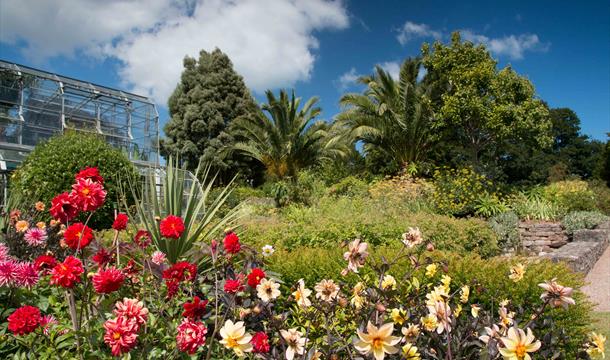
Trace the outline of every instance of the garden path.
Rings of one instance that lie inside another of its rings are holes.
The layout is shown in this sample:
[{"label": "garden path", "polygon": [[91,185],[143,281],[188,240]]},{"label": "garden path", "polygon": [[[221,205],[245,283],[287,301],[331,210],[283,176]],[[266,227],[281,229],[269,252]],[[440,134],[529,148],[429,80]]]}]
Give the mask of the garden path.
[{"label": "garden path", "polygon": [[596,311],[605,312],[610,311],[610,245],[598,260],[592,270],[587,275],[585,279],[588,284],[581,289],[596,304]]}]

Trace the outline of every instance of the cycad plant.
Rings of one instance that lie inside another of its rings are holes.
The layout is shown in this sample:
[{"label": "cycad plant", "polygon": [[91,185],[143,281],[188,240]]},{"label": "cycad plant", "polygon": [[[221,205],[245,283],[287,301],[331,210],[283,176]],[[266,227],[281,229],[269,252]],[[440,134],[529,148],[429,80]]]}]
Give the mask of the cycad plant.
[{"label": "cycad plant", "polygon": [[328,123],[315,119],[321,114],[321,109],[316,106],[318,98],[313,96],[301,106],[301,99],[296,97],[294,91],[290,97],[285,90],[281,90],[278,98],[270,91],[266,92],[267,102],[261,106],[262,111],[255,116],[238,118],[232,123],[232,133],[239,140],[229,151],[236,151],[260,161],[266,168],[268,174],[278,179],[290,178],[294,181],[299,170],[321,162],[343,156],[349,152],[349,147],[339,136],[332,136],[333,129]]},{"label": "cycad plant", "polygon": [[[214,198],[210,195],[216,176],[211,175],[209,166],[205,167],[199,166],[193,178],[187,178],[188,172],[184,169],[179,168],[176,161],[170,157],[164,172],[152,170],[145,175],[144,185],[140,192],[133,183],[130,189],[135,200],[135,207],[139,220],[151,235],[154,243],[158,249],[166,254],[167,258],[171,263],[175,263],[189,252],[197,242],[207,243],[226,226],[235,222],[239,215],[239,206],[232,209],[222,217],[217,216],[219,208],[224,204],[233,189],[233,180]],[[179,216],[183,219],[185,230],[178,239],[169,239],[162,236],[159,229],[159,221],[169,215]]]},{"label": "cycad plant", "polygon": [[336,117],[337,125],[344,129],[354,142],[362,142],[366,151],[372,151],[381,152],[388,159],[401,166],[422,160],[431,146],[432,133],[431,129],[433,114],[430,98],[433,86],[418,80],[421,63],[419,59],[407,59],[402,63],[398,81],[392,78],[388,72],[378,66],[373,76],[360,77],[359,82],[367,86],[366,90],[361,94],[353,93],[345,94],[339,102],[345,110]]}]

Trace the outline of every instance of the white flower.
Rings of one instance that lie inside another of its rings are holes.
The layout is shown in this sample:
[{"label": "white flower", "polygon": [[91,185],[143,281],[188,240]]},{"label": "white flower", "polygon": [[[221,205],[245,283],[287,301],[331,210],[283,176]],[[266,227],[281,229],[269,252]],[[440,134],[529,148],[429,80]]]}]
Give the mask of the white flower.
[{"label": "white flower", "polygon": [[275,299],[280,296],[281,292],[279,290],[280,284],[274,282],[273,280],[263,279],[256,288],[258,297],[265,302],[268,302]]},{"label": "white flower", "polygon": [[295,298],[296,301],[299,306],[304,308],[310,306],[312,302],[307,298],[311,295],[312,291],[306,288],[305,287],[304,281],[305,280],[301,279],[298,282],[298,286],[295,292],[291,293]]},{"label": "white flower", "polygon": [[268,257],[272,255],[275,251],[275,250],[272,245],[266,245],[262,247],[262,254],[264,257]]},{"label": "white flower", "polygon": [[314,288],[316,291],[316,298],[323,300],[321,301],[330,302],[337,298],[339,290],[339,286],[335,284],[333,280],[328,280],[324,279],[319,282]]},{"label": "white flower", "polygon": [[245,352],[252,352],[252,345],[250,342],[252,338],[251,334],[246,333],[246,329],[242,321],[234,323],[230,320],[227,320],[224,325],[220,330],[220,334],[222,338],[220,341],[225,347],[234,351],[237,356],[241,357],[245,356]]},{"label": "white flower", "polygon": [[280,330],[280,332],[287,344],[286,357],[287,360],[292,360],[296,354],[303,355],[305,351],[304,347],[307,339],[301,336],[304,335],[295,328],[287,330]]}]

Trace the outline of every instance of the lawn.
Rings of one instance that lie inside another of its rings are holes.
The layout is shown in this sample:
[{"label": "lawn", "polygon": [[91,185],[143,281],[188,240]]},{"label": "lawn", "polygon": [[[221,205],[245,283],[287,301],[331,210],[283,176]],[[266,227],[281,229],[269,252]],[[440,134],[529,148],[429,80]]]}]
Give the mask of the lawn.
[{"label": "lawn", "polygon": [[[610,312],[599,312],[594,314],[594,318],[597,320],[596,324],[596,328],[608,338],[610,338]],[[610,357],[610,346],[607,344],[605,351],[606,358]]]}]

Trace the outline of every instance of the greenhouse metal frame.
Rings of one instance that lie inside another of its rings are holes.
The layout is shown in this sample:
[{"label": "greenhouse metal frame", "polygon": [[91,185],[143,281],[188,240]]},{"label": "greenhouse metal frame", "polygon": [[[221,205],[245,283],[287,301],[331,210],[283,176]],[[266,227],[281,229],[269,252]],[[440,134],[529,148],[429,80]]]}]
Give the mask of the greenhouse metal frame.
[{"label": "greenhouse metal frame", "polygon": [[6,187],[6,174],[19,165],[36,144],[58,134],[71,130],[99,134],[111,145],[123,151],[133,163],[140,167],[159,167],[159,116],[153,101],[146,97],[123,91],[106,87],[9,62],[0,60],[0,173],[4,176],[3,182]]}]

